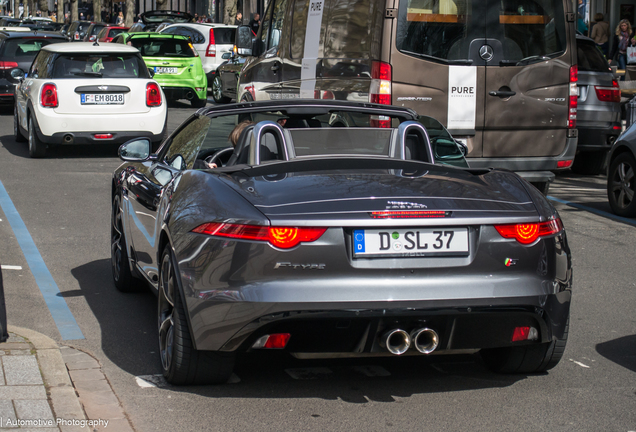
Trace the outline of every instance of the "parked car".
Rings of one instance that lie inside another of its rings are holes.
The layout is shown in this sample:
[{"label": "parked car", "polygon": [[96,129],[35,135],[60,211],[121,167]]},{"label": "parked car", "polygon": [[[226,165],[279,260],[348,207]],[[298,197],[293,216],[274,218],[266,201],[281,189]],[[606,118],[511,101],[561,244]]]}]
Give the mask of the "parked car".
[{"label": "parked car", "polygon": [[188,13],[180,11],[166,10],[152,10],[140,14],[140,20],[132,25],[129,31],[130,33],[143,32],[154,32],[160,24],[169,22],[172,23],[186,23],[192,21],[192,16]]},{"label": "parked car", "polygon": [[207,81],[204,73],[199,55],[188,38],[183,36],[157,33],[132,33],[125,38],[117,39],[129,43],[140,51],[148,67],[154,70],[154,78],[160,83],[168,101],[175,101],[181,99],[186,99],[190,101],[193,107],[199,108],[205,106],[207,102]]},{"label": "parked car", "polygon": [[120,34],[128,31],[129,27],[115,26],[108,26],[103,28],[98,34],[97,37],[97,42],[105,42],[107,43],[112,41],[114,37]]},{"label": "parked car", "polygon": [[636,124],[633,124],[621,135],[613,145],[609,153],[608,162],[609,166],[607,180],[607,187],[609,204],[613,212],[620,216],[627,217],[636,217]]},{"label": "parked car", "polygon": [[102,29],[111,25],[106,23],[98,22],[92,22],[86,31],[82,41],[87,42],[94,42],[97,38],[97,36]]},{"label": "parked car", "polygon": [[577,34],[578,72],[578,99],[577,118],[578,140],[577,153],[572,168],[575,173],[596,175],[607,171],[607,156],[612,145],[622,131],[621,118],[621,90],[606,59],[593,40]]},{"label": "parked car", "polygon": [[[471,2],[406,0],[388,3],[384,0],[325,0],[320,2],[275,0],[269,2],[256,37],[249,26],[238,27],[238,53],[249,57],[239,79],[238,100],[273,100],[285,98],[313,98],[333,95],[341,99],[357,99],[366,94],[367,101],[414,108],[418,113],[437,117],[456,138],[464,140],[470,149],[468,159],[472,167],[495,167],[513,170],[546,193],[556,171],[569,168],[574,159],[577,143],[576,114],[576,57],[575,20],[570,0]],[[342,62],[364,64],[371,75],[361,74],[324,76],[325,72],[336,68]]]},{"label": "parked car", "polygon": [[222,58],[227,60],[220,65],[217,69],[211,84],[212,94],[213,98],[216,103],[228,103],[236,99],[238,79],[242,68],[246,60],[244,57],[241,57],[232,53],[223,53]]},{"label": "parked car", "polygon": [[10,75],[10,71],[15,68],[19,68],[24,71],[28,71],[34,59],[42,47],[50,44],[63,42],[67,41],[64,37],[56,33],[40,32],[33,32],[26,28],[14,27],[9,27],[10,30],[0,31],[0,63],[2,66],[0,69],[0,104],[14,104],[14,93],[15,85],[13,80]]},{"label": "parked car", "polygon": [[167,108],[164,95],[159,85],[151,76],[138,50],[129,46],[117,44],[95,44],[82,42],[51,44],[43,47],[37,55],[26,76],[22,70],[17,68],[11,70],[11,76],[19,81],[16,91],[14,122],[14,132],[16,140],[21,141],[28,139],[30,157],[41,157],[45,155],[47,145],[70,144],[120,144],[133,137],[144,136],[157,145],[167,133]]},{"label": "parked car", "polygon": [[171,24],[160,30],[161,33],[182,35],[190,38],[196,50],[199,52],[203,68],[207,78],[208,87],[211,87],[217,68],[224,61],[222,57],[224,53],[231,53],[234,45],[235,35],[237,26],[231,25],[200,23],[181,23],[177,24]]},{"label": "parked car", "polygon": [[[115,286],[122,291],[132,291],[145,281],[157,295],[159,351],[164,377],[172,384],[223,383],[231,376],[236,354],[277,348],[300,358],[385,356],[480,352],[485,364],[497,372],[528,374],[548,370],[561,360],[568,336],[571,289],[571,255],[560,215],[538,190],[509,170],[470,169],[447,165],[451,161],[467,167],[462,150],[448,134],[436,140],[442,124],[406,108],[339,101],[302,101],[247,102],[201,109],[180,125],[155,155],[147,138],[131,140],[119,149],[123,163],[112,177],[111,263]],[[237,124],[245,127],[233,148],[226,140]],[[202,158],[224,166],[214,169],[194,169]],[[392,127],[381,129],[371,126],[377,116],[387,119]],[[137,219],[143,212],[146,223]]]},{"label": "parked car", "polygon": [[15,27],[19,26],[22,21],[23,21],[22,18],[3,17],[0,21],[0,27]]},{"label": "parked car", "polygon": [[73,21],[69,27],[66,34],[68,41],[73,42],[81,42],[85,35],[87,30],[93,22],[87,21]]}]

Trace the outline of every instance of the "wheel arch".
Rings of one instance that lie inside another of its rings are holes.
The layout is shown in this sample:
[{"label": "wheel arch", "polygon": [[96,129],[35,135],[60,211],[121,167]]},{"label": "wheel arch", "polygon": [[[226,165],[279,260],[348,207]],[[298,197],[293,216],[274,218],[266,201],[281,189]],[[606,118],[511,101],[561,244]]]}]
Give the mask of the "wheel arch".
[{"label": "wheel arch", "polygon": [[636,152],[630,146],[628,142],[622,142],[616,146],[611,153],[610,158],[608,162],[608,169],[616,158],[620,155],[624,153],[630,153],[634,156],[636,157]]}]

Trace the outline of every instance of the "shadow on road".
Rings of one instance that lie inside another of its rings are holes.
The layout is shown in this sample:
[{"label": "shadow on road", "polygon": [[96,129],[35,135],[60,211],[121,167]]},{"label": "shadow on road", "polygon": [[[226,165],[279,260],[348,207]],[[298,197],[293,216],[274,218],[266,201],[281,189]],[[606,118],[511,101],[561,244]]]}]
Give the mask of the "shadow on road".
[{"label": "shadow on road", "polygon": [[599,354],[619,365],[628,369],[633,372],[636,372],[636,335],[630,335],[596,345],[596,349]]},{"label": "shadow on road", "polygon": [[[238,357],[234,374],[240,378],[240,383],[212,386],[193,386],[179,387],[164,385],[165,389],[209,397],[240,398],[318,398],[356,403],[367,403],[371,401],[396,402],[398,398],[427,393],[460,391],[489,388],[504,388],[526,378],[522,375],[497,375],[487,370],[476,355],[451,356],[371,358],[361,359],[298,360],[284,352],[269,351],[260,353],[246,353]],[[156,324],[156,297],[148,291],[131,294],[123,294],[117,291],[112,283],[109,260],[105,259],[92,262],[72,269],[72,273],[79,283],[80,290],[62,293],[65,297],[84,296],[102,330],[102,350],[115,365],[135,376],[161,374],[160,361],[157,353],[158,339]],[[315,370],[305,371],[305,376],[315,374],[317,379],[294,380],[289,374],[290,369],[320,368],[316,374]],[[363,371],[379,372],[379,376],[367,376]],[[324,368],[328,368],[328,373],[323,374]]]},{"label": "shadow on road", "polygon": [[[62,159],[85,158],[107,158],[117,157],[119,145],[111,144],[103,144],[99,145],[72,145],[48,146],[44,159]],[[24,142],[16,142],[14,135],[5,135],[0,137],[0,142],[12,155],[23,158],[29,159],[28,148],[28,143]]]}]

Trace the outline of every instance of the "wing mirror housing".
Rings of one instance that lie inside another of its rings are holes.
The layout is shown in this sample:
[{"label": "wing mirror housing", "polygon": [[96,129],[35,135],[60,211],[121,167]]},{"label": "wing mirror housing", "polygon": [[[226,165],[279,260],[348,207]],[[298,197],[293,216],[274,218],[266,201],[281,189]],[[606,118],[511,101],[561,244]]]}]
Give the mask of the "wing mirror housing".
[{"label": "wing mirror housing", "polygon": [[24,80],[26,75],[24,71],[19,68],[15,68],[10,70],[10,76],[12,81],[15,82],[20,82]]},{"label": "wing mirror housing", "polygon": [[253,50],[253,41],[252,43],[253,36],[253,32],[249,26],[238,26],[236,33],[236,40],[237,54],[240,56],[252,56]]},{"label": "wing mirror housing", "polygon": [[147,68],[149,73],[149,74],[151,78],[154,78],[155,72],[154,68],[147,67],[149,68]]},{"label": "wing mirror housing", "polygon": [[135,138],[125,143],[120,146],[118,152],[120,159],[127,162],[141,162],[150,159],[152,145],[150,139],[146,138]]}]

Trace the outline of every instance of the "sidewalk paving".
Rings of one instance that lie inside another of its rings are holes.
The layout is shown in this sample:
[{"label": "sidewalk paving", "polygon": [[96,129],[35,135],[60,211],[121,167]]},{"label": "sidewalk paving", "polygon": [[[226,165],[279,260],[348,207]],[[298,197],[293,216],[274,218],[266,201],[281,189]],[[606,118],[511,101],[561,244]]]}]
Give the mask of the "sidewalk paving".
[{"label": "sidewalk paving", "polygon": [[0,343],[0,429],[13,429],[21,431],[56,432],[81,432],[91,431],[134,432],[116,396],[101,370],[99,363],[90,355],[69,347],[59,347],[51,338],[31,330],[9,325],[8,329],[10,337],[5,343]]}]

